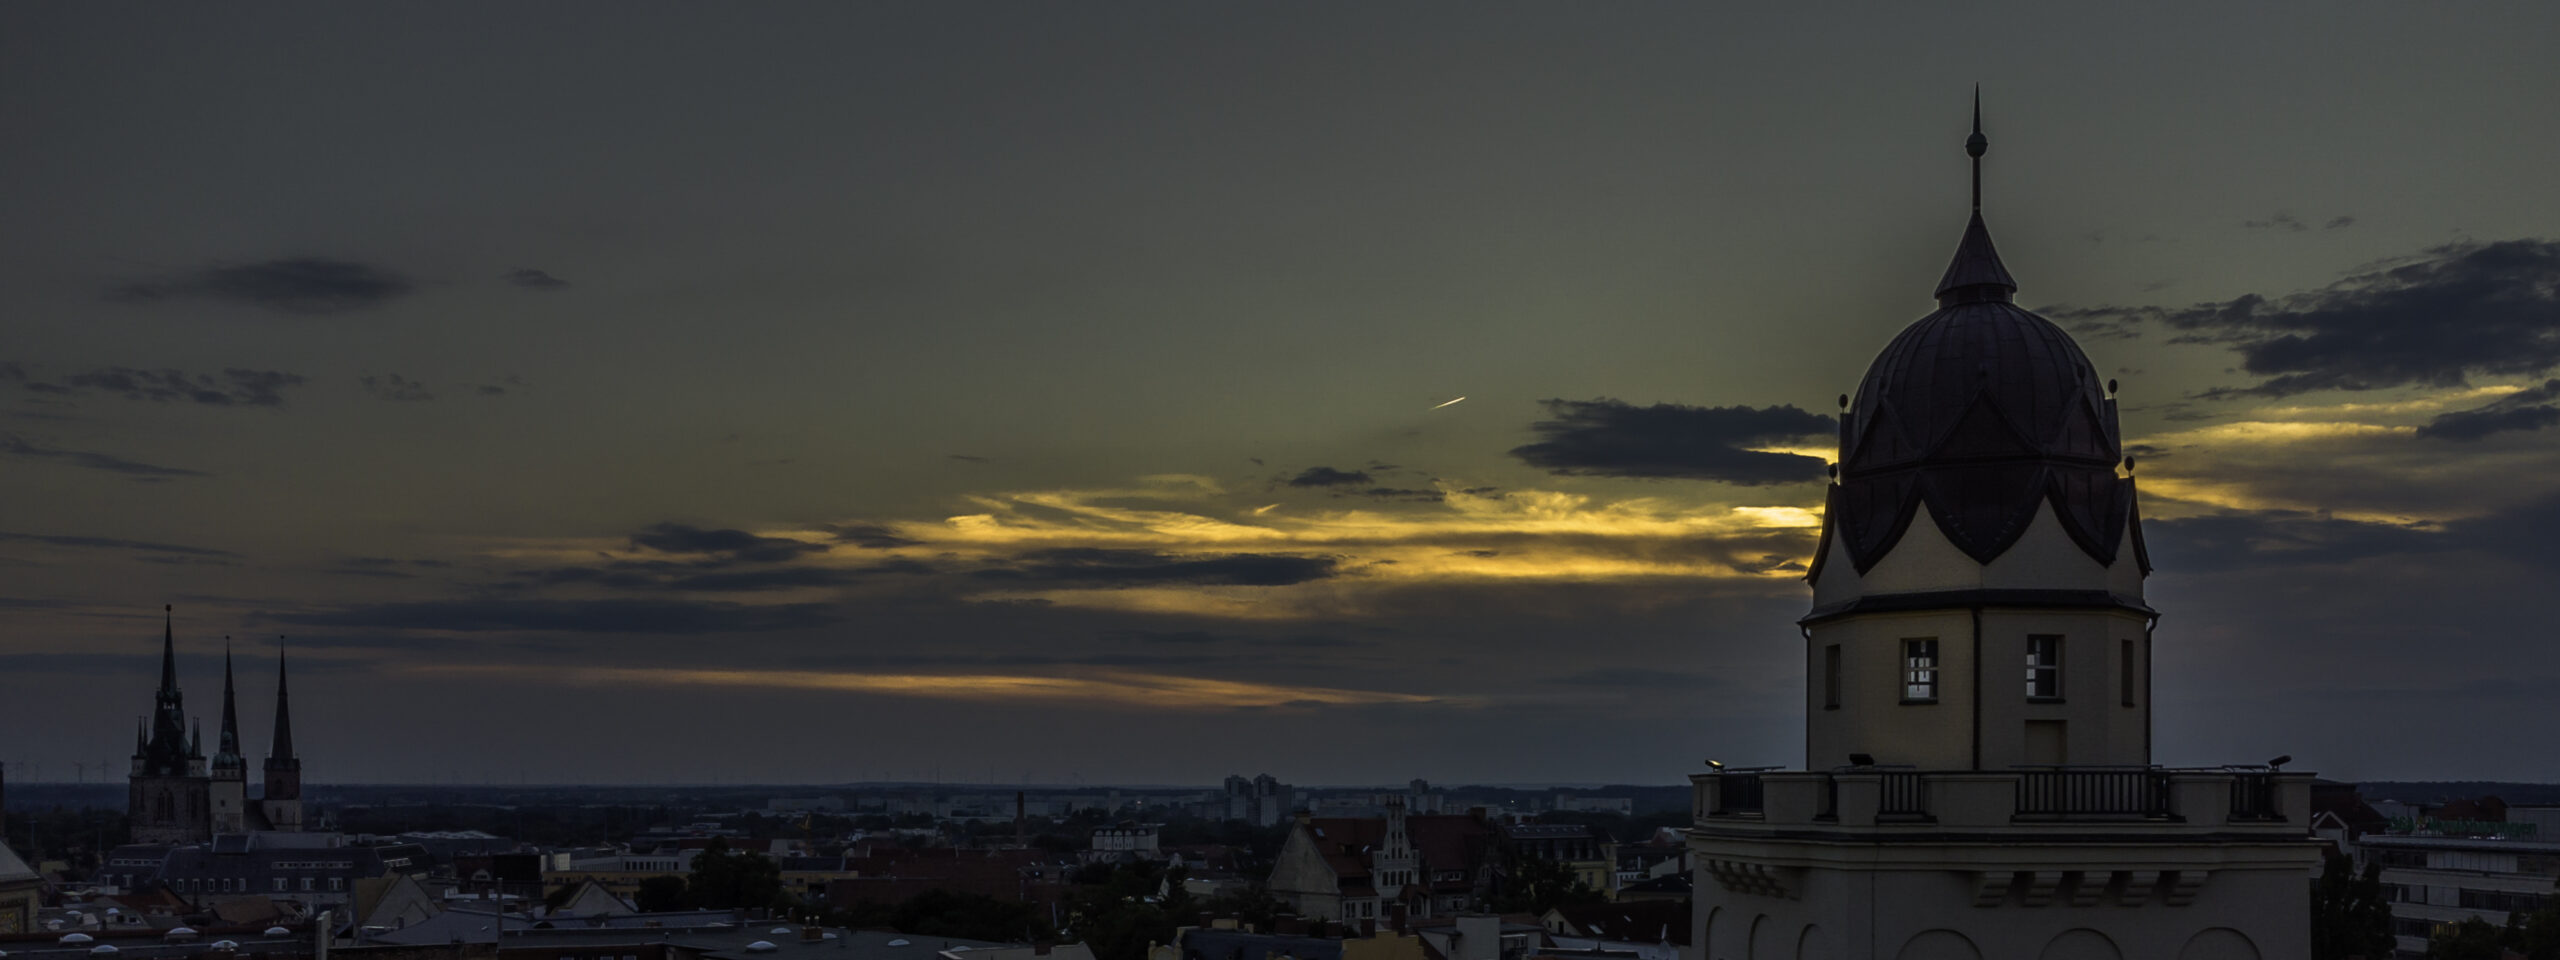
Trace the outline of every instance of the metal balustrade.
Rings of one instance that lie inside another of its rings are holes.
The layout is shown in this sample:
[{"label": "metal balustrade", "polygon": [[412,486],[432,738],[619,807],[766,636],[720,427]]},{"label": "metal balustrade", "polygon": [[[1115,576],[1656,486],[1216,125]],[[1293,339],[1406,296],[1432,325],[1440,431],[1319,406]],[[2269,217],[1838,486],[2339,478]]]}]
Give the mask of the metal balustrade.
[{"label": "metal balustrade", "polygon": [[2269,772],[2235,772],[2230,789],[2230,819],[2236,821],[2251,820],[2270,821],[2283,819],[2277,797],[2275,776]]},{"label": "metal balustrade", "polygon": [[2165,817],[2174,814],[2169,777],[2159,770],[2077,770],[2060,769],[2021,771],[2017,775],[2015,815],[2022,818],[2051,817],[2057,818],[2098,816]]},{"label": "metal balustrade", "polygon": [[[2058,766],[1989,771],[1859,767],[1827,771],[1731,770],[1700,776],[1695,814],[1701,823],[1716,819],[1838,823],[1851,818],[1878,824],[2112,821],[2149,821],[2280,825],[2287,821],[2285,775],[2264,769]],[[2203,806],[2227,803],[2227,810]]]},{"label": "metal balustrade", "polygon": [[1713,814],[1722,815],[1760,814],[1763,810],[1763,782],[1760,774],[1756,772],[1739,773],[1727,772],[1719,777],[1720,786]]},{"label": "metal balustrade", "polygon": [[1919,772],[1894,771],[1881,774],[1881,795],[1878,813],[1879,817],[1912,818],[1925,818],[1929,816],[1927,781],[1925,775]]}]

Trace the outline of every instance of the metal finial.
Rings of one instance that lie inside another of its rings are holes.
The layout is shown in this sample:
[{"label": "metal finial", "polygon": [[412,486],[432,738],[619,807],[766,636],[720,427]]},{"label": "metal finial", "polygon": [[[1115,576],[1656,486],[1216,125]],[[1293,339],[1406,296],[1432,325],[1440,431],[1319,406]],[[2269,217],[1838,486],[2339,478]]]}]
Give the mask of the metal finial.
[{"label": "metal finial", "polygon": [[1974,94],[1973,129],[1965,144],[1967,153],[1972,159],[1972,208],[1978,212],[1981,207],[1981,171],[1980,162],[1987,149],[1987,139],[1982,132],[1979,87],[1977,83]]}]

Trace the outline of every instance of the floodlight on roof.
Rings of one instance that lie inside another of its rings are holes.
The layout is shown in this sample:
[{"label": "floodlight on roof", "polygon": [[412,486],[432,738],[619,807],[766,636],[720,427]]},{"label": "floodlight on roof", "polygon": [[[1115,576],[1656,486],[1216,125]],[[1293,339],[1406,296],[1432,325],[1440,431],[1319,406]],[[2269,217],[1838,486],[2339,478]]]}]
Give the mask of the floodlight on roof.
[{"label": "floodlight on roof", "polygon": [[1852,766],[1869,767],[1876,765],[1872,754],[1863,753],[1850,753],[1849,762]]},{"label": "floodlight on roof", "polygon": [[2267,761],[2266,765],[2271,769],[2280,767],[2284,764],[2292,762],[2293,758],[2289,755],[2283,755]]}]

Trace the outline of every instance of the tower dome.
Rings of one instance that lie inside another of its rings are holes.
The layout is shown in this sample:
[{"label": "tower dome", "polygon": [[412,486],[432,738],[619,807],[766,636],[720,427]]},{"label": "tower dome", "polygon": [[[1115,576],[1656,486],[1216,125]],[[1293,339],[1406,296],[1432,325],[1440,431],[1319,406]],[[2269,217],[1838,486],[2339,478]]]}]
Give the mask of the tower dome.
[{"label": "tower dome", "polygon": [[[1946,539],[1978,563],[1988,564],[2014,545],[2046,503],[2074,542],[2101,565],[2114,564],[2134,510],[2132,482],[2114,471],[2123,454],[2114,401],[2087,357],[2061,327],[2011,302],[2018,285],[2001,262],[1980,212],[1978,171],[1974,212],[1937,291],[1939,309],[1906,327],[1873,361],[1841,421],[1841,457],[1825,515],[1824,540],[1839,542],[1860,574],[1869,570],[1899,542],[1923,504]],[[1967,150],[1979,161],[1982,140],[1978,129]],[[1827,542],[1810,574],[1818,577]]]}]

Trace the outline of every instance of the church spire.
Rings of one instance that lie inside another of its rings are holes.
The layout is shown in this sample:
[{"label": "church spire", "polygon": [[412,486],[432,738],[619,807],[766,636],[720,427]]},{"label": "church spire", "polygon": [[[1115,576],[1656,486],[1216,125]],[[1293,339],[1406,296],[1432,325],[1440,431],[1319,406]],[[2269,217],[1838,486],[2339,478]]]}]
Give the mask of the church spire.
[{"label": "church spire", "polygon": [[274,725],[269,757],[270,761],[293,759],[293,749],[290,721],[287,682],[286,659],[279,637],[279,674]]},{"label": "church spire", "polygon": [[1991,301],[2009,302],[2018,286],[1999,258],[1981,214],[1981,158],[1987,151],[1987,139],[1981,129],[1980,98],[1977,84],[1973,115],[1973,131],[1966,141],[1966,152],[1972,159],[1972,214],[1955,256],[1939,284],[1935,294],[1943,308],[1961,303]]},{"label": "church spire", "polygon": [[165,698],[175,696],[178,690],[174,657],[173,605],[164,604],[164,654],[161,680],[158,692],[161,697]]},{"label": "church spire", "polygon": [[243,766],[235,702],[235,688],[231,650],[226,636],[224,685],[215,766],[220,767],[235,768]]}]

